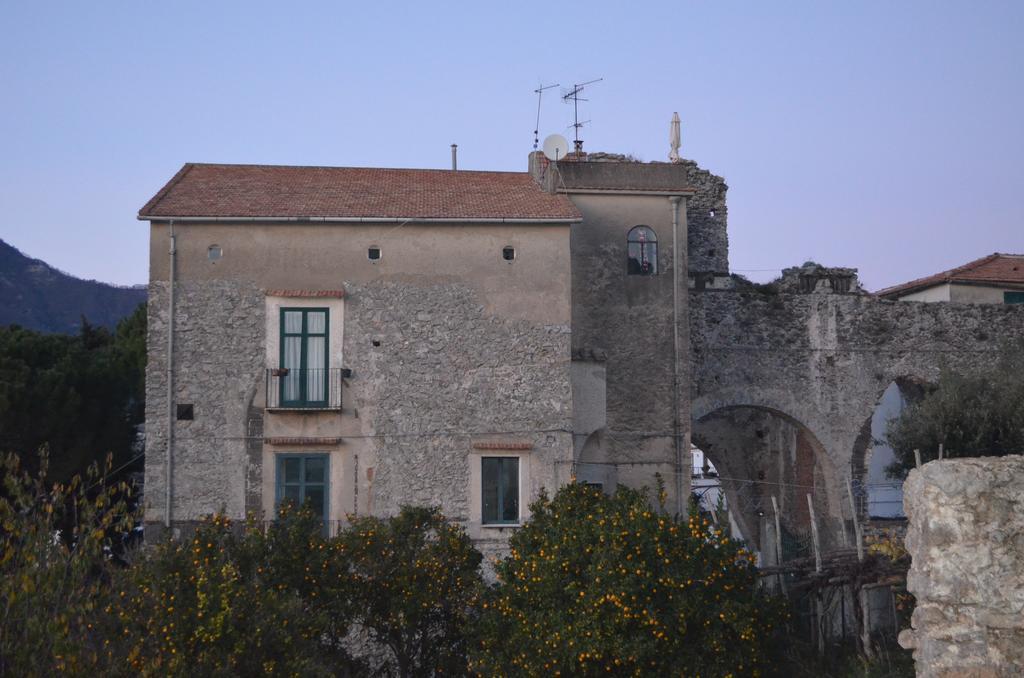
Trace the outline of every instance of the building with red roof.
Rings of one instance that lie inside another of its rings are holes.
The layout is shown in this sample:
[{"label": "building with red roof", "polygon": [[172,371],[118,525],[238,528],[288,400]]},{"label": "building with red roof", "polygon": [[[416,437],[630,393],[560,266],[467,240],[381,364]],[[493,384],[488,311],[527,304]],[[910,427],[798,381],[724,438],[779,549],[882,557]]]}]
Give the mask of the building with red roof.
[{"label": "building with red roof", "polygon": [[878,291],[876,295],[886,299],[906,301],[980,303],[1024,303],[1024,254],[993,253],[955,268]]}]

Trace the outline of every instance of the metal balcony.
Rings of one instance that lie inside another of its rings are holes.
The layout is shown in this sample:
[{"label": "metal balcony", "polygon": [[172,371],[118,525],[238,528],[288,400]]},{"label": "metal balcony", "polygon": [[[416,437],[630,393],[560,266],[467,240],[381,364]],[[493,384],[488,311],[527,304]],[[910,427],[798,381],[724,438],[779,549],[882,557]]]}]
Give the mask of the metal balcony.
[{"label": "metal balcony", "polygon": [[266,406],[268,410],[340,410],[342,406],[342,390],[343,368],[298,369],[294,368],[273,368],[266,371]]}]

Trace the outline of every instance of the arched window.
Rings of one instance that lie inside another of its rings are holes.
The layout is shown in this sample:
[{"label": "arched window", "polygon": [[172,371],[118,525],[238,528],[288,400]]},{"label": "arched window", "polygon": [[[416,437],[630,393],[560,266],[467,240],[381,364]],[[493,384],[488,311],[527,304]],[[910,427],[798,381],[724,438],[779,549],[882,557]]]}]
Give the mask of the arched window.
[{"label": "arched window", "polygon": [[633,228],[629,231],[627,239],[628,254],[627,271],[628,275],[657,275],[657,237],[652,228],[641,225]]}]

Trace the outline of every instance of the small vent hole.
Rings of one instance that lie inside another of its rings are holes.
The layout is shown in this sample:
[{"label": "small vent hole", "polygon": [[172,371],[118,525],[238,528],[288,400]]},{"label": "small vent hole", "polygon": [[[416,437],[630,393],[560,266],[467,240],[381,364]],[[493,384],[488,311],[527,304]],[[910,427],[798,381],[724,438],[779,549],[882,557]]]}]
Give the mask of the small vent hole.
[{"label": "small vent hole", "polygon": [[514,247],[507,246],[502,249],[502,258],[506,261],[514,261],[516,254]]},{"label": "small vent hole", "polygon": [[381,248],[378,246],[372,246],[368,248],[368,259],[371,261],[377,261],[381,259]]},{"label": "small vent hole", "polygon": [[208,259],[211,261],[215,261],[219,260],[222,256],[222,248],[218,245],[211,245],[208,249]]}]

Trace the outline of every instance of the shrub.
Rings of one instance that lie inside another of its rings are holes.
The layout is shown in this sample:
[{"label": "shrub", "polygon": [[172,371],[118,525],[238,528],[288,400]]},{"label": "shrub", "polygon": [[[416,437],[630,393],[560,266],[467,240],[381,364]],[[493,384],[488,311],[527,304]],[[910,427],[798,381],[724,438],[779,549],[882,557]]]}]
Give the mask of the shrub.
[{"label": "shrub", "polygon": [[749,553],[699,517],[682,523],[652,509],[647,493],[621,488],[611,497],[579,483],[561,488],[552,500],[543,496],[531,506],[532,518],[511,538],[511,555],[497,565],[498,582],[485,603],[480,628],[480,641],[471,666],[479,674],[536,675],[658,675],[698,673],[705,675],[756,675],[765,664],[768,645],[782,618],[782,604],[756,592],[757,577]]},{"label": "shrub", "polygon": [[130,531],[133,516],[126,506],[127,489],[123,484],[107,485],[105,479],[112,465],[109,458],[103,472],[94,463],[83,477],[74,476],[68,484],[46,485],[47,456],[41,458],[39,475],[31,476],[23,472],[15,455],[0,456],[0,475],[3,479],[0,504],[0,675],[48,675],[61,671],[80,672],[93,658],[81,639],[91,631],[97,605],[111,571],[111,547],[119,547],[119,536]]},{"label": "shrub", "polygon": [[339,538],[350,566],[349,599],[354,611],[353,620],[366,630],[371,639],[388,648],[393,662],[390,669],[401,676],[456,675],[466,673],[466,633],[473,620],[472,613],[482,586],[479,569],[482,558],[462,528],[452,524],[435,508],[403,507],[399,515],[389,518],[362,517],[357,519]]},{"label": "shrub", "polygon": [[204,519],[191,540],[166,541],[148,549],[114,581],[95,642],[104,672],[125,675],[348,675],[355,666],[340,642],[348,630],[344,610],[330,610],[329,596],[321,595],[323,581],[344,572],[344,563],[336,561],[330,543],[321,536],[320,523],[307,512],[286,510],[266,531],[255,520],[239,526],[221,515]]}]

